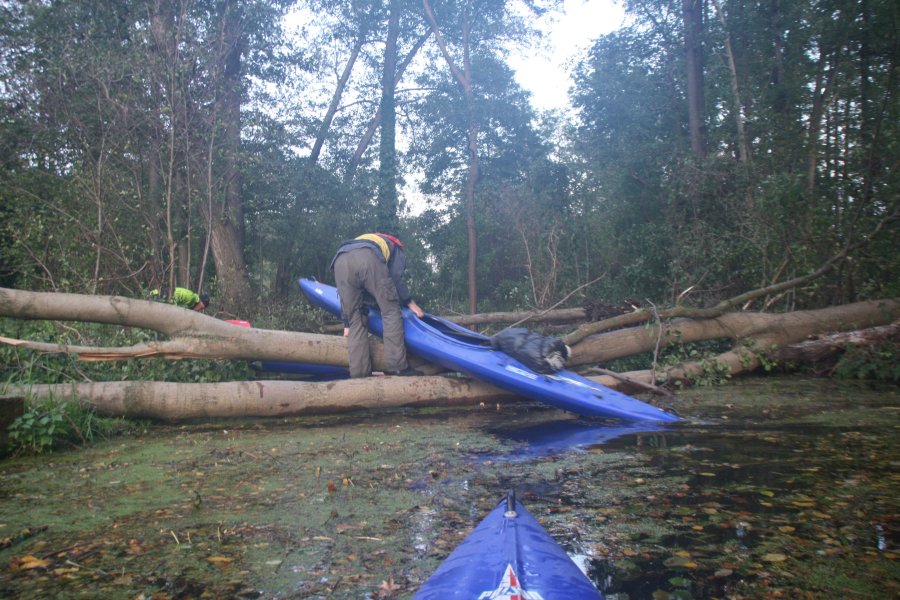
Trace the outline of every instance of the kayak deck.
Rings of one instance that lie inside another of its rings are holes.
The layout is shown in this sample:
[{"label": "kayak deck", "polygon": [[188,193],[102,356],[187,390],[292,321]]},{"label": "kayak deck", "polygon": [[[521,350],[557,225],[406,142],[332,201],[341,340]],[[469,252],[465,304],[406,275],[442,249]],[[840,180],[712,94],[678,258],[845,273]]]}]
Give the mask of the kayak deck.
[{"label": "kayak deck", "polygon": [[[550,374],[537,373],[503,352],[491,349],[490,338],[434,315],[427,315],[420,319],[405,307],[403,311],[405,341],[408,348],[417,355],[429,361],[525,397],[540,401],[577,414],[588,416],[609,417],[642,421],[678,421],[677,416],[566,370]],[[315,304],[336,316],[340,316],[340,302],[335,288],[310,279],[301,279],[299,283],[302,291]],[[376,308],[368,307],[368,328],[377,335],[382,335],[381,315]]]},{"label": "kayak deck", "polygon": [[595,600],[604,598],[594,585],[562,548],[511,493],[495,507],[440,565],[413,596],[414,600],[444,599],[449,598],[485,599],[560,600]]}]

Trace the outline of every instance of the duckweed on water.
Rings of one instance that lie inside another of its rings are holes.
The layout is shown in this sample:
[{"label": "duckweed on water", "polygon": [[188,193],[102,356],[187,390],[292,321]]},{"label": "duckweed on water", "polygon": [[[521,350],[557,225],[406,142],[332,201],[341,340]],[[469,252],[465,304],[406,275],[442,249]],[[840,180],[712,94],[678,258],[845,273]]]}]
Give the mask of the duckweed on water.
[{"label": "duckweed on water", "polygon": [[690,419],[665,430],[648,426],[644,433],[531,405],[494,408],[371,412],[337,417],[209,423],[180,427],[156,426],[146,435],[117,438],[85,450],[0,462],[0,597],[110,598],[408,598],[510,486],[610,598],[895,597],[900,591],[897,563],[898,457],[894,440],[900,422],[897,390],[782,377],[686,392],[679,408]]}]

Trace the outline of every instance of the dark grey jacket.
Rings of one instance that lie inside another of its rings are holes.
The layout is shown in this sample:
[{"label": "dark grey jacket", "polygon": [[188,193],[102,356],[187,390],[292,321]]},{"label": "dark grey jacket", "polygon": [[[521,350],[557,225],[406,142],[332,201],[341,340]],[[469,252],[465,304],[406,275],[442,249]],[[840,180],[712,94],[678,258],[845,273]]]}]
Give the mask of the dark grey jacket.
[{"label": "dark grey jacket", "polygon": [[[403,248],[398,245],[388,241],[388,246],[390,250],[390,257],[386,262],[390,276],[396,288],[401,305],[406,308],[412,300],[408,287],[403,278],[406,267],[406,256]],[[330,266],[333,272],[335,261],[340,254],[363,248],[370,250],[383,262],[385,262],[384,256],[376,243],[363,239],[354,239],[343,242],[335,254]],[[348,319],[344,319],[346,325]]]}]

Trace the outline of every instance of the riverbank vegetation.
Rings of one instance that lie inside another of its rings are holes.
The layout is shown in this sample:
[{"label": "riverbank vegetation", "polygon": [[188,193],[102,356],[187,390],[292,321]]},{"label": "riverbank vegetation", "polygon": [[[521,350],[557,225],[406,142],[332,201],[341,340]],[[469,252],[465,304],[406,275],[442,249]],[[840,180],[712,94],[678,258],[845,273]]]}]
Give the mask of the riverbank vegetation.
[{"label": "riverbank vegetation", "polygon": [[[628,18],[619,30],[598,36],[575,66],[569,112],[536,111],[508,63],[508,50],[538,52],[535,19],[553,3],[529,3],[530,13],[505,0],[448,3],[251,0],[102,3],[67,0],[53,3],[7,3],[0,18],[0,110],[0,285],[12,291],[148,299],[150,290],[185,286],[212,294],[212,317],[251,320],[257,327],[288,332],[319,332],[319,319],[296,290],[300,275],[330,280],[329,262],[339,241],[373,229],[398,233],[408,246],[410,287],[427,312],[452,316],[502,312],[539,315],[555,310],[581,310],[582,323],[546,323],[546,329],[570,341],[586,367],[610,369],[600,349],[619,318],[673,344],[687,343],[680,318],[743,319],[890,301],[899,297],[898,218],[900,213],[897,7],[888,0],[780,2],[637,0],[626,3]],[[46,354],[65,345],[108,349],[152,347],[162,355],[183,359],[198,347],[159,330],[182,320],[151,308],[141,333],[128,321],[97,330],[70,325],[71,317],[3,305],[3,337],[32,344],[4,351],[4,379],[15,385],[132,381],[203,382],[247,379],[245,362],[144,360],[104,366]],[[636,370],[649,371],[649,383],[713,381],[769,360],[767,339],[756,330],[701,358],[689,344],[676,350],[692,364],[668,382],[657,381],[660,347],[643,348]],[[895,342],[887,349],[826,373],[887,374]],[[220,358],[229,338],[206,328],[201,340],[220,343],[202,358]],[[321,363],[339,362],[339,340],[323,341]],[[268,337],[256,348],[297,351]],[[22,319],[47,319],[49,324],[22,326]],[[835,331],[852,331],[857,324],[845,319]]]}]

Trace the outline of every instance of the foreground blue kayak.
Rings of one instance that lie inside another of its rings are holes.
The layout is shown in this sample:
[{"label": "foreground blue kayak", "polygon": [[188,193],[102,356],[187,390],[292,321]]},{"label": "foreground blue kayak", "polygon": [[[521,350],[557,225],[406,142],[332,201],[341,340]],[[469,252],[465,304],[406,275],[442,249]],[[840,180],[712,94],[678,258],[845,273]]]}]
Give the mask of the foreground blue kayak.
[{"label": "foreground blue kayak", "polygon": [[[620,392],[608,388],[572,372],[563,370],[550,375],[537,373],[506,354],[491,348],[490,338],[428,313],[421,319],[404,307],[403,314],[406,347],[412,352],[429,361],[522,396],[582,415],[645,421],[678,421],[678,417]],[[311,279],[299,279],[300,288],[312,303],[336,316],[340,316],[340,303],[336,288]],[[368,328],[377,335],[382,335],[382,320],[377,308],[368,307]]]},{"label": "foreground blue kayak", "polygon": [[519,502],[510,494],[476,527],[437,569],[413,597],[414,600],[444,600],[448,598],[523,600],[595,600],[604,598],[568,555]]}]

